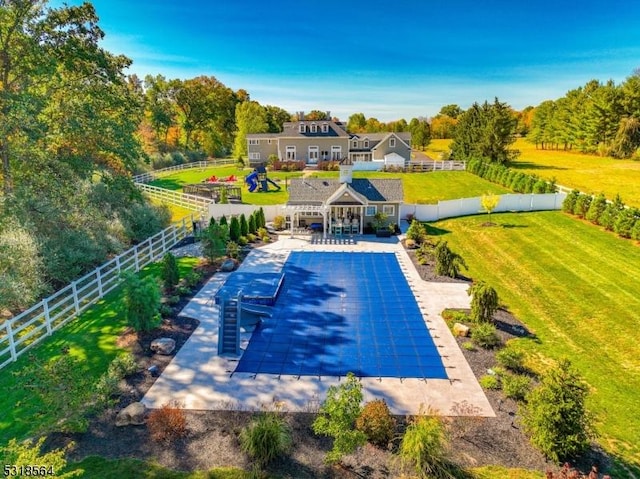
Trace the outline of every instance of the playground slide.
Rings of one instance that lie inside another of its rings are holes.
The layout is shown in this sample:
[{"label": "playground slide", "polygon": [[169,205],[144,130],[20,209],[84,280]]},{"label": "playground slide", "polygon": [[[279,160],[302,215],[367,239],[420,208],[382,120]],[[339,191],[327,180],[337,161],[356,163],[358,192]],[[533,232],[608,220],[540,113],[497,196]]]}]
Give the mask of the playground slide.
[{"label": "playground slide", "polygon": [[253,192],[258,188],[257,173],[255,172],[250,173],[245,179],[245,181],[248,186],[248,188],[249,192]]},{"label": "playground slide", "polygon": [[266,181],[273,185],[273,186],[277,188],[277,190],[281,190],[281,186],[277,184],[277,183],[272,180],[268,178],[266,178]]}]

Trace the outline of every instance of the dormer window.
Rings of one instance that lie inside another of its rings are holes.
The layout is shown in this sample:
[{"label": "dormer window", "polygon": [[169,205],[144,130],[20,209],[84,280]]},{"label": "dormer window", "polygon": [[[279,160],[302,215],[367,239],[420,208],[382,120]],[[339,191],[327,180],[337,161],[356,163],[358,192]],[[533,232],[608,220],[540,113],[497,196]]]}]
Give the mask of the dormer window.
[{"label": "dormer window", "polygon": [[299,126],[299,133],[305,133],[306,131],[306,125],[304,123],[300,123]]},{"label": "dormer window", "polygon": [[313,122],[310,126],[310,129],[311,133],[316,133],[317,131],[317,125],[314,123]]},{"label": "dormer window", "polygon": [[394,138],[390,138],[389,141],[389,147],[394,148],[396,145],[396,139]]},{"label": "dormer window", "polygon": [[327,123],[323,123],[325,124],[322,124],[321,129],[322,127],[322,132],[324,133],[328,133],[329,129],[329,127]]},{"label": "dormer window", "polygon": [[363,147],[365,148],[369,148],[369,140],[367,139],[366,138],[363,142]]},{"label": "dormer window", "polygon": [[358,144],[357,146],[357,142],[355,139],[352,144],[353,149],[354,148],[357,148]]}]

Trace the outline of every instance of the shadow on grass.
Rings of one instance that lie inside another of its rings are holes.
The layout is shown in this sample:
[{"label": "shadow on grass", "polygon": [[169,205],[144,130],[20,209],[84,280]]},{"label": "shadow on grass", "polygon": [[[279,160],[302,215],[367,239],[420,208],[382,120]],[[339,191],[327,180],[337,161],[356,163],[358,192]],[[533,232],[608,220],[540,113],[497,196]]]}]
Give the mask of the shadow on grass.
[{"label": "shadow on grass", "polygon": [[184,184],[183,182],[176,179],[168,178],[158,179],[153,181],[148,185],[175,191],[182,189]]},{"label": "shadow on grass", "polygon": [[518,161],[510,164],[510,167],[514,169],[522,169],[545,170],[566,170],[569,168],[565,167],[544,165],[526,161]]},{"label": "shadow on grass", "polygon": [[498,224],[498,226],[500,226],[505,229],[525,228],[528,228],[529,226],[530,225],[516,224],[512,224],[508,223],[506,224]]},{"label": "shadow on grass", "polygon": [[424,223],[428,235],[435,236],[441,236],[452,233],[450,232],[452,231],[441,228],[440,228],[428,223]]}]

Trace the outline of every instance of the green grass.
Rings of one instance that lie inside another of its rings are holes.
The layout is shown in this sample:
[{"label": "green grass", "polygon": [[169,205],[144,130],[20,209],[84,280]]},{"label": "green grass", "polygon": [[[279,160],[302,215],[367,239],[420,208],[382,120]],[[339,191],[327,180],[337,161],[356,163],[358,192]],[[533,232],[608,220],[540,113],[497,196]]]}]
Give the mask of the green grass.
[{"label": "green grass", "polygon": [[549,179],[555,177],[559,184],[593,194],[603,193],[611,200],[619,193],[625,203],[640,207],[640,161],[615,159],[610,157],[602,157],[574,152],[570,152],[547,150],[539,150],[532,144],[523,139],[519,139],[515,144],[515,148],[520,150],[521,154],[517,161],[513,163],[512,167]]},{"label": "green grass", "polygon": [[[117,288],[95,305],[29,352],[24,354],[15,362],[0,371],[0,410],[6,412],[0,416],[0,444],[5,444],[12,438],[21,439],[35,434],[56,415],[57,411],[41,411],[41,405],[32,393],[24,388],[16,374],[29,365],[32,356],[43,362],[59,356],[63,348],[68,347],[71,355],[81,360],[83,369],[82,374],[96,379],[107,370],[109,364],[121,350],[116,344],[117,338],[126,325],[119,310],[122,294],[121,288]],[[195,266],[197,258],[179,258],[178,262],[181,274],[185,274]],[[142,274],[159,276],[160,264],[153,264],[146,267]]]},{"label": "green grass", "polygon": [[79,470],[83,472],[77,477],[88,478],[113,479],[137,479],[141,478],[154,479],[248,479],[251,474],[236,468],[215,468],[208,471],[185,472],[179,471],[172,471],[157,464],[128,458],[120,459],[107,459],[100,457],[92,456],[86,458],[79,462],[68,465],[68,470]]},{"label": "green grass", "polygon": [[[404,201],[408,203],[433,204],[440,200],[453,199],[464,197],[478,196],[488,192],[496,194],[509,193],[509,190],[468,173],[457,171],[443,171],[430,173],[396,173],[374,172],[354,172],[354,178],[402,178],[404,190]],[[152,185],[173,190],[181,190],[184,184],[197,183],[214,174],[220,178],[234,174],[239,177],[247,174],[249,170],[238,170],[232,167],[208,168],[204,170],[187,170],[161,178],[151,183]],[[301,176],[301,172],[278,172],[269,172],[269,179],[279,179],[284,188],[280,191],[270,191],[266,193],[250,193],[244,188],[242,193],[243,203],[259,205],[282,204],[288,200],[286,185],[289,178]],[[329,178],[338,178],[338,172],[332,171],[319,171],[313,173],[310,177]]]},{"label": "green grass", "polygon": [[[633,206],[640,207],[640,161],[615,159],[610,157],[603,157],[575,152],[570,152],[538,149],[524,138],[519,138],[514,144],[513,148],[520,151],[520,157],[510,166],[524,172],[537,175],[548,180],[556,178],[558,184],[593,194],[604,193],[608,199],[613,199],[619,193],[624,202]],[[430,156],[437,159],[440,152],[447,151],[452,140],[432,140],[426,152]]]},{"label": "green grass", "polygon": [[638,282],[640,275],[640,248],[634,244],[559,212],[536,213],[494,215],[492,219],[499,226],[483,228],[484,216],[474,216],[441,221],[433,224],[454,250],[462,255],[470,267],[469,274],[475,279],[485,280],[497,290],[502,302],[537,335],[537,340],[520,340],[515,345],[533,356],[533,367],[544,368],[550,358],[568,357],[592,387],[588,407],[598,416],[599,441],[609,452],[640,472],[640,402],[637,395],[640,390],[640,346],[636,334],[640,327],[640,296]]},{"label": "green grass", "polygon": [[507,468],[499,466],[485,466],[470,469],[469,471],[472,477],[476,479],[542,479],[546,476],[543,471],[539,471],[514,468]]},{"label": "green grass", "polygon": [[191,215],[195,215],[196,211],[169,203],[164,203],[157,199],[150,197],[149,198],[152,204],[159,205],[164,205],[168,207],[171,213],[171,223],[176,222],[182,219]]}]

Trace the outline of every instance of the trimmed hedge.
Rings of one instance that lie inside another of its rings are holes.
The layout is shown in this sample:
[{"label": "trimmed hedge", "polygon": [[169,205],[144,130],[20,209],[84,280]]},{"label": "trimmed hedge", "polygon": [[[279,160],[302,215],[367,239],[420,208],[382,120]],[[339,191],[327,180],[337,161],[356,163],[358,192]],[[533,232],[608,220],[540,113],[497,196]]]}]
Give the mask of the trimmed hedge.
[{"label": "trimmed hedge", "polygon": [[535,175],[529,175],[509,168],[501,164],[492,163],[488,163],[480,159],[472,159],[467,164],[467,171],[491,182],[499,184],[516,192],[526,194],[533,193],[540,194],[557,192],[555,180],[547,181]]}]

